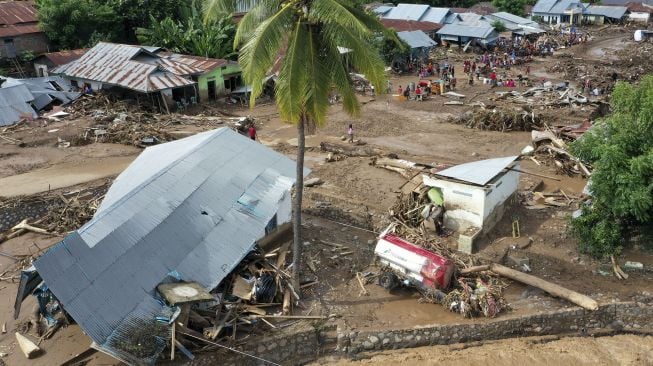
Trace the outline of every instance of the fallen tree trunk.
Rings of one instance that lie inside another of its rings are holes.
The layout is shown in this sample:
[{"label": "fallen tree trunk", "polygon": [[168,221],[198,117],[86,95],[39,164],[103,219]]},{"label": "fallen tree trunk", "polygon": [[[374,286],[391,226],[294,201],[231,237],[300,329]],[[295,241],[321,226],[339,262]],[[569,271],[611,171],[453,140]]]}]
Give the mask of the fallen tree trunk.
[{"label": "fallen tree trunk", "polygon": [[320,145],[322,151],[331,152],[340,154],[352,157],[364,157],[377,156],[382,155],[382,151],[378,149],[373,148],[364,146],[352,146],[340,145],[327,142],[321,142]]},{"label": "fallen tree trunk", "polygon": [[525,284],[539,288],[554,296],[565,299],[588,310],[598,310],[598,303],[589,297],[550,282],[541,279],[534,276],[517,271],[499,264],[494,263],[489,266],[489,268],[492,272]]},{"label": "fallen tree trunk", "polygon": [[418,168],[416,163],[409,161],[401,159],[382,158],[378,158],[373,160],[373,165],[386,166],[391,166],[403,169],[414,169]]}]

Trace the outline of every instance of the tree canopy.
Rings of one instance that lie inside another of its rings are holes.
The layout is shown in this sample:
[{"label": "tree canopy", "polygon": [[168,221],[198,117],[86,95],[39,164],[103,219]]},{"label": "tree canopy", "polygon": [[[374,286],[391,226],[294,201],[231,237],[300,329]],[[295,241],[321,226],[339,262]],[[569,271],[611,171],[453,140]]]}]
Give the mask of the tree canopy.
[{"label": "tree canopy", "polygon": [[612,114],[596,123],[594,127],[571,145],[571,151],[579,158],[592,164],[594,169],[591,179],[591,189],[592,201],[591,206],[585,207],[582,215],[572,221],[572,231],[579,237],[582,250],[599,257],[619,253],[629,238],[640,233],[648,228],[653,217],[653,75],[648,75],[642,79],[639,85],[633,85],[621,82],[616,85],[612,98]]},{"label": "tree canopy", "polygon": [[42,28],[56,48],[69,49],[91,46],[96,42],[100,40],[129,43],[136,42],[135,28],[140,27],[148,28],[153,25],[168,17],[178,21],[190,5],[192,0],[36,0],[39,11],[39,21]]},{"label": "tree canopy", "polygon": [[521,16],[525,15],[524,9],[526,5],[530,5],[534,4],[534,1],[528,0],[492,0],[492,5],[496,7],[500,11],[507,12],[516,15]]}]

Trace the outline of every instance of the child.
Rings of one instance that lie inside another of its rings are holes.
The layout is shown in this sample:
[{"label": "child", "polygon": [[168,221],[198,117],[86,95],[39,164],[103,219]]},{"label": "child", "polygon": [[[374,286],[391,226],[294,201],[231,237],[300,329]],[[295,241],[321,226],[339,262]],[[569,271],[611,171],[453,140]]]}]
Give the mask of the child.
[{"label": "child", "polygon": [[353,124],[349,124],[349,126],[347,132],[349,138],[348,142],[351,143],[355,142],[354,141],[354,135]]}]

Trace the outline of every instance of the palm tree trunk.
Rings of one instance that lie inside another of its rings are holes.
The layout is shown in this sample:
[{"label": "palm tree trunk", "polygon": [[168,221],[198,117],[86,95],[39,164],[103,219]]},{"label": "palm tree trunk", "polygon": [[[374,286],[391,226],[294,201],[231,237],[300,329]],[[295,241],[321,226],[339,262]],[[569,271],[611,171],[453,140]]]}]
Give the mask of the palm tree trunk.
[{"label": "palm tree trunk", "polygon": [[304,164],[305,142],[305,125],[307,121],[307,115],[302,115],[298,124],[297,123],[298,143],[296,165],[296,172],[295,195],[293,203],[293,285],[297,291],[300,291],[300,275],[302,250],[301,233],[301,213],[303,193],[303,174]]}]

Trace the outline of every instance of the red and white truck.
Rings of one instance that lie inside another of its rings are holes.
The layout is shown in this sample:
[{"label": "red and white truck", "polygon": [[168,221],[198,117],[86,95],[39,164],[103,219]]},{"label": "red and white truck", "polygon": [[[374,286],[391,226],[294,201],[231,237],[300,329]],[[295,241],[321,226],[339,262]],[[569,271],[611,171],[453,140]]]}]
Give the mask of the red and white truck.
[{"label": "red and white truck", "polygon": [[379,237],[375,250],[375,254],[382,269],[379,279],[379,285],[386,289],[391,290],[401,285],[416,287],[420,290],[429,293],[437,293],[448,288],[455,268],[454,263],[449,259],[407,241],[385,230]]}]

